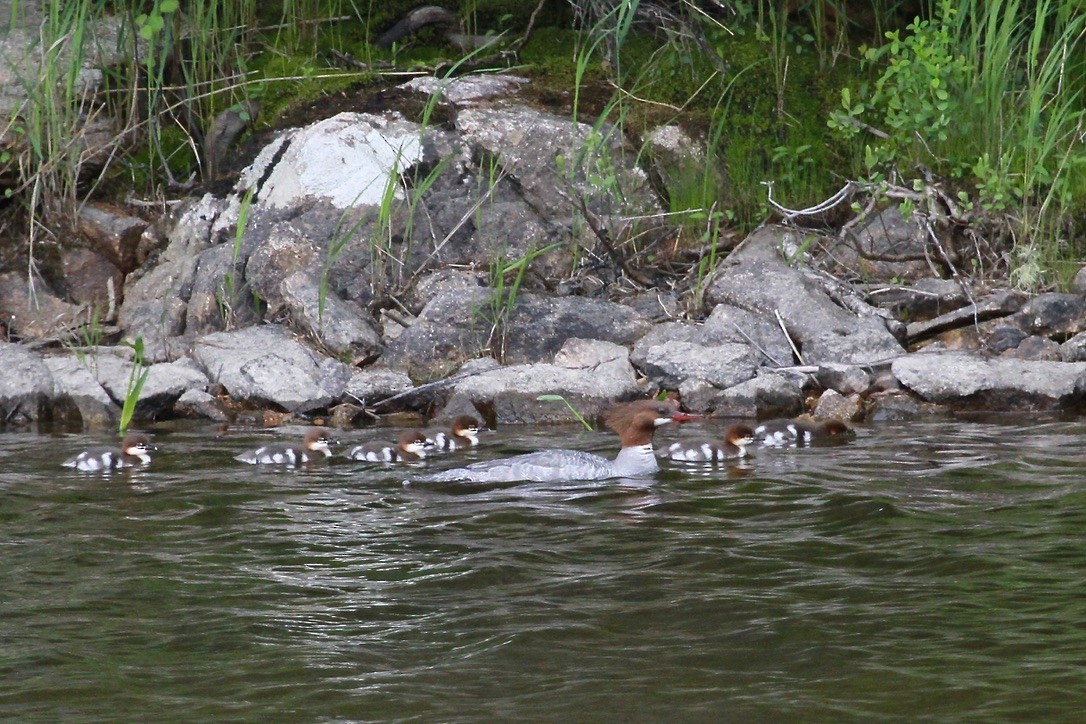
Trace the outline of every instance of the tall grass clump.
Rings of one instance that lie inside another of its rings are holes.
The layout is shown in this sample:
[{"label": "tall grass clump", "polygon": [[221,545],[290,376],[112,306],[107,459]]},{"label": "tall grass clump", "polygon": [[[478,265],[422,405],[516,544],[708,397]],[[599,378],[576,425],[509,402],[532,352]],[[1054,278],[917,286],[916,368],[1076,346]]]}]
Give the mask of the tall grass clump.
[{"label": "tall grass clump", "polygon": [[37,68],[31,75],[19,79],[27,98],[7,122],[5,132],[14,136],[17,155],[4,159],[18,168],[18,185],[7,192],[21,201],[30,219],[28,226],[28,285],[33,296],[37,274],[36,246],[39,238],[49,226],[71,226],[77,204],[80,173],[93,149],[88,147],[86,130],[100,114],[101,108],[94,103],[82,66],[89,42],[88,23],[93,9],[91,0],[77,0],[67,3],[49,3],[40,29],[36,52]]},{"label": "tall grass clump", "polygon": [[[173,188],[188,186],[198,174],[193,165],[205,162],[208,151],[204,136],[212,128],[212,118],[229,107],[240,107],[249,100],[251,85],[244,82],[257,8],[256,0],[191,0],[183,5],[177,0],[156,0],[147,12],[138,12],[129,6],[125,20],[130,31],[130,65],[118,80],[119,92],[130,110],[129,123],[142,130],[141,136],[147,149],[148,176],[153,188],[160,179]],[[188,177],[177,179],[175,173],[188,171]]]},{"label": "tall grass clump", "polygon": [[1086,162],[1083,146],[1083,38],[1086,33],[1086,16],[1069,11],[1067,3],[1050,0],[1027,3],[1020,0],[969,0],[963,3],[940,0],[927,19],[916,18],[903,33],[888,31],[885,45],[864,50],[864,61],[877,72],[874,83],[842,91],[842,108],[830,120],[831,127],[861,143],[868,180],[921,178],[924,167],[950,180],[985,212],[1002,214],[1014,227],[1017,282],[1029,288],[1044,283],[1043,268],[1058,260],[1067,239],[1061,232],[1074,208],[1073,189],[1081,185]]},{"label": "tall grass clump", "polygon": [[134,416],[139,397],[149,374],[149,368],[144,363],[144,345],[142,337],[137,337],[134,342],[128,342],[124,344],[133,350],[133,361],[126,387],[126,391],[119,420],[119,432],[123,435],[129,426]]}]

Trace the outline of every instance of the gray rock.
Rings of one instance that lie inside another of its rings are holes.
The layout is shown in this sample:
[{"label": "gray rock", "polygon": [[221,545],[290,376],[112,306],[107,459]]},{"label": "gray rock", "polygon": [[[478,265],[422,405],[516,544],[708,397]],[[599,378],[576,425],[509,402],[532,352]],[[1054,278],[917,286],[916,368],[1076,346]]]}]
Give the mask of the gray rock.
[{"label": "gray rock", "polygon": [[702,344],[701,328],[694,324],[683,322],[668,322],[655,325],[634,344],[629,360],[638,368],[644,368],[651,350],[660,347],[666,347],[673,344],[679,343]]},{"label": "gray rock", "polygon": [[1076,335],[1062,344],[1060,348],[1062,359],[1066,362],[1086,362],[1086,332]]},{"label": "gray rock", "polygon": [[843,395],[864,394],[872,387],[872,375],[864,367],[832,363],[820,365],[815,377],[819,385],[825,389],[834,390]]},{"label": "gray rock", "polygon": [[666,189],[668,197],[674,199],[689,197],[693,185],[706,184],[705,174],[713,174],[710,182],[723,189],[727,180],[716,163],[705,163],[706,150],[704,141],[692,138],[680,125],[664,125],[651,129],[644,137],[647,160],[656,176]]},{"label": "gray rock", "polygon": [[364,369],[355,369],[345,389],[344,395],[350,399],[360,401],[370,407],[380,401],[414,388],[411,378],[407,375],[400,371],[379,367],[372,367]]},{"label": "gray rock", "polygon": [[1071,283],[1069,289],[1070,292],[1076,294],[1086,294],[1086,264],[1079,269]]},{"label": "gray rock", "polygon": [[189,389],[178,398],[173,407],[174,413],[181,417],[196,418],[201,418],[221,423],[229,421],[229,417],[217,399],[206,391],[195,389]]},{"label": "gray rock", "polygon": [[[290,412],[301,413],[326,407],[341,397],[344,390],[341,376],[330,374],[326,359],[299,343],[282,327],[271,325],[229,332],[221,332],[206,336],[196,341],[193,356],[212,382],[221,384],[235,400],[258,404],[272,403]],[[331,369],[338,369],[341,364],[332,362]]]},{"label": "gray rock", "polygon": [[503,358],[507,364],[550,361],[570,338],[595,339],[628,346],[648,331],[651,325],[647,319],[630,307],[600,299],[569,297],[547,297],[534,294],[520,294],[505,326]]},{"label": "gray rock", "polygon": [[955,310],[970,302],[960,286],[955,280],[925,277],[908,286],[879,284],[871,284],[865,285],[868,301],[882,308],[890,310],[897,318],[910,322],[924,321]]},{"label": "gray rock", "polygon": [[975,305],[968,305],[926,321],[910,323],[907,327],[907,338],[910,343],[925,339],[933,335],[955,328],[1012,315],[1022,307],[1024,296],[1020,293],[1010,290],[1002,290],[978,300]]},{"label": "gray rock", "polygon": [[888,282],[892,280],[915,279],[931,275],[931,268],[925,257],[927,238],[923,229],[913,217],[906,221],[897,206],[892,206],[860,225],[844,240],[828,240],[823,253],[818,255],[838,272],[849,272],[864,278]]},{"label": "gray rock", "polygon": [[54,382],[51,374],[41,357],[16,344],[0,342],[0,368],[5,372],[0,377],[0,409],[3,413],[3,425],[24,424],[37,421],[47,413],[46,406],[54,391]]},{"label": "gray rock", "polygon": [[689,380],[680,385],[679,390],[684,405],[688,410],[712,417],[790,417],[803,410],[803,379],[799,376],[760,368],[756,377],[723,390],[700,380]]},{"label": "gray rock", "polygon": [[223,243],[206,250],[200,254],[197,260],[185,313],[185,334],[192,336],[201,336],[226,329],[252,325],[258,320],[254,310],[251,290],[245,279],[242,257],[235,264],[233,243]]},{"label": "gray rock", "polygon": [[654,346],[647,350],[641,370],[658,386],[665,389],[677,389],[684,382],[690,380],[701,380],[721,389],[728,388],[755,377],[757,367],[754,354],[749,346],[735,343],[707,346],[685,342],[676,342],[671,344]]},{"label": "gray rock", "polygon": [[[586,124],[571,123],[569,119],[524,106],[511,105],[506,107],[469,109],[458,114],[455,122],[457,130],[470,145],[494,155],[503,169],[515,179],[525,201],[546,219],[555,220],[570,218],[571,208],[565,192],[568,178],[577,195],[585,199],[590,209],[606,222],[609,216],[629,207],[636,208],[639,214],[648,214],[660,206],[645,173],[633,163],[634,155],[622,153],[622,136],[603,127],[605,142],[599,143],[599,133]],[[597,164],[606,164],[611,175],[611,187],[593,184],[591,179],[598,175]],[[556,157],[561,157],[564,163],[556,163]]]},{"label": "gray rock", "polygon": [[418,76],[398,87],[432,97],[436,92],[442,101],[461,106],[471,106],[496,96],[506,96],[517,92],[522,84],[530,83],[528,78],[506,74],[490,74],[465,76],[452,79],[442,79],[432,76]]},{"label": "gray rock", "polygon": [[1001,358],[985,359],[959,353],[919,353],[900,358],[893,362],[891,369],[901,383],[927,401],[963,408],[999,410],[1031,410],[1074,407],[1083,403],[1086,392],[1086,363],[1028,361]]},{"label": "gray rock", "polygon": [[812,365],[827,362],[868,363],[897,356],[904,350],[880,319],[853,315],[834,303],[824,291],[801,273],[789,267],[779,258],[778,249],[791,238],[791,232],[774,227],[763,227],[742,243],[743,247],[729,258],[733,265],[719,271],[706,296],[710,304],[726,303],[771,318],[779,312],[789,333],[800,348],[805,362]]},{"label": "gray rock", "polygon": [[[204,390],[208,384],[208,377],[188,359],[165,363],[155,363],[146,367],[147,375],[138,397],[134,415],[135,419],[153,419],[172,409],[174,403],[183,393],[191,389]],[[99,348],[96,352],[85,356],[82,363],[100,386],[117,405],[123,405],[129,390],[129,385],[135,382],[134,364],[131,358],[131,351],[126,348]]]},{"label": "gray rock", "polygon": [[[5,29],[0,36],[0,116],[10,120],[3,134],[4,148],[14,155],[26,144],[26,134],[14,133],[11,129],[18,127],[16,119],[31,104],[41,104],[37,96],[30,93],[37,83],[56,76],[63,69],[73,68],[75,72],[71,79],[73,98],[90,99],[101,91],[105,76],[104,69],[119,66],[128,61],[133,36],[131,26],[119,15],[102,15],[93,11],[80,21],[79,31],[81,56],[73,62],[72,49],[76,44],[70,36],[59,36],[54,44],[46,31],[53,5],[41,2],[17,2],[9,0],[0,7],[0,25]],[[117,121],[96,112],[84,114],[80,127],[65,129],[64,151],[79,161],[84,171],[96,171],[115,153],[124,135],[116,132]],[[147,43],[137,36],[137,56],[146,57]],[[42,44],[51,45],[47,51]]]},{"label": "gray rock", "polygon": [[682,310],[679,298],[675,293],[656,289],[636,294],[629,298],[623,300],[624,304],[630,306],[651,322],[656,323],[679,319],[682,315]]},{"label": "gray rock", "polygon": [[703,344],[737,343],[750,345],[759,352],[759,365],[788,366],[795,362],[791,348],[784,333],[774,319],[768,315],[754,313],[729,304],[717,304],[700,329],[698,341]]},{"label": "gray rock", "polygon": [[152,416],[159,411],[168,410],[186,392],[192,390],[205,391],[209,383],[207,375],[191,360],[186,358],[172,362],[151,364],[147,369],[148,374],[138,399],[137,411],[147,409],[147,416]]},{"label": "gray rock", "polygon": [[611,377],[628,380],[632,382],[636,382],[636,373],[629,360],[630,356],[626,347],[606,341],[575,338],[569,338],[554,357],[554,365],[565,368],[585,370]]},{"label": "gray rock", "polygon": [[[983,337],[983,348],[992,355],[999,355],[1009,350],[1015,350],[1029,335],[1023,330],[1007,321],[1002,321],[993,325],[986,325],[982,327]],[[970,336],[974,336],[970,328]],[[972,348],[979,347],[979,343]]]},{"label": "gray rock", "polygon": [[341,113],[300,129],[291,129],[263,149],[250,167],[242,174],[241,187],[246,188],[263,179],[255,208],[290,209],[305,201],[323,200],[341,210],[356,206],[379,206],[392,176],[406,171],[423,158],[421,127],[393,113],[381,116],[357,113]]},{"label": "gray rock", "polygon": [[337,355],[364,359],[378,356],[383,348],[380,336],[374,327],[368,314],[352,302],[344,300],[333,294],[325,294],[323,309],[320,298],[320,281],[305,272],[295,272],[284,279],[280,287],[284,307],[290,314],[295,326],[307,332],[327,349]]},{"label": "gray rock", "polygon": [[382,365],[405,370],[414,381],[425,382],[447,376],[468,360],[475,358],[486,348],[492,326],[485,317],[487,304],[493,294],[490,290],[481,288],[467,293],[462,290],[452,290],[438,294],[427,304],[413,325],[391,341],[381,359]]},{"label": "gray rock", "polygon": [[45,283],[38,279],[33,290],[29,287],[26,275],[17,273],[0,274],[0,307],[3,325],[11,336],[26,340],[50,337],[67,338],[71,330],[76,328],[83,317],[83,307],[63,301],[52,292]]},{"label": "gray rock", "polygon": [[819,398],[812,415],[816,420],[829,420],[834,419],[848,421],[862,419],[864,412],[864,403],[859,394],[844,395],[834,390],[827,390]]},{"label": "gray rock", "polygon": [[949,412],[946,407],[919,400],[913,395],[902,390],[881,392],[871,395],[868,399],[869,411],[866,419],[871,422],[883,422],[911,420],[945,414]]},{"label": "gray rock", "polygon": [[61,261],[62,279],[59,285],[59,291],[78,305],[83,305],[96,310],[101,319],[106,319],[109,313],[123,296],[123,276],[116,266],[99,253],[85,248],[61,249]]},{"label": "gray rock", "polygon": [[458,269],[442,269],[422,277],[412,288],[406,301],[407,308],[415,315],[419,314],[426,305],[440,294],[447,292],[459,292],[472,296],[476,291],[485,286],[485,279],[477,273]]},{"label": "gray rock", "polygon": [[119,310],[118,324],[130,339],[143,338],[146,361],[155,362],[169,360],[171,354],[170,339],[186,332],[187,303],[191,295],[201,253],[212,245],[215,238],[213,228],[228,203],[209,194],[192,202],[181,211],[169,234],[170,241],[160,257],[129,276],[126,282],[125,299]]},{"label": "gray rock", "polygon": [[586,419],[593,417],[614,400],[637,396],[641,392],[633,380],[623,379],[617,375],[563,367],[540,363],[503,367],[467,378],[457,384],[446,408],[461,410],[475,409],[481,411],[486,419],[497,424],[549,424],[575,422],[577,417],[561,402],[538,401],[538,396],[546,394],[560,394]]},{"label": "gray rock", "polygon": [[592,338],[619,344],[630,344],[650,328],[650,322],[629,307],[598,299],[545,297],[533,294],[520,294],[505,320],[495,324],[505,313],[493,291],[485,288],[461,288],[443,292],[434,297],[421,312],[414,325],[392,340],[382,358],[382,364],[405,369],[417,381],[427,381],[448,375],[466,361],[477,357],[488,347],[508,363],[549,362],[569,338]]},{"label": "gray rock", "polygon": [[1052,292],[1039,295],[1025,303],[1017,315],[1021,320],[1020,326],[1030,334],[1066,338],[1086,331],[1086,295],[1057,293]]},{"label": "gray rock", "polygon": [[109,427],[116,423],[120,414],[120,408],[101,385],[89,367],[75,355],[46,356],[43,361],[54,379],[54,399],[66,399],[76,408],[83,427]]},{"label": "gray rock", "polygon": [[1015,348],[1004,351],[1000,356],[1011,358],[1026,360],[1064,361],[1059,343],[1046,337],[1038,335],[1030,335],[1021,340]]}]

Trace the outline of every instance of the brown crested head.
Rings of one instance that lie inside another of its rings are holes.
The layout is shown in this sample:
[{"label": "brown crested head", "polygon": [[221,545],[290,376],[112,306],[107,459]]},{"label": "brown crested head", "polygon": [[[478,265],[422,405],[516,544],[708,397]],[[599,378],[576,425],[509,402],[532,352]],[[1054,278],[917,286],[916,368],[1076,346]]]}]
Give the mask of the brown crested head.
[{"label": "brown crested head", "polygon": [[304,438],[304,444],[307,450],[326,450],[331,442],[329,432],[326,428],[320,427],[316,427],[307,431]]},{"label": "brown crested head", "polygon": [[679,411],[677,402],[670,400],[659,401],[655,400],[641,400],[632,402],[617,404],[606,410],[601,417],[604,424],[619,435],[623,447],[650,444],[656,427],[674,421],[681,421],[697,417]]},{"label": "brown crested head", "polygon": [[427,441],[426,435],[416,429],[414,430],[409,430],[402,433],[398,441],[401,448],[405,448],[409,445],[414,444],[425,444]]},{"label": "brown crested head", "polygon": [[131,455],[141,452],[153,449],[149,437],[141,433],[128,433],[123,440],[121,447],[124,452]]},{"label": "brown crested head", "polygon": [[754,440],[755,435],[754,431],[750,426],[743,424],[736,424],[731,426],[726,430],[724,438],[726,442],[736,446],[743,446],[751,444]]},{"label": "brown crested head", "polygon": [[469,431],[477,432],[481,429],[481,425],[477,419],[470,415],[457,415],[452,421],[451,428],[455,434],[464,431]]}]

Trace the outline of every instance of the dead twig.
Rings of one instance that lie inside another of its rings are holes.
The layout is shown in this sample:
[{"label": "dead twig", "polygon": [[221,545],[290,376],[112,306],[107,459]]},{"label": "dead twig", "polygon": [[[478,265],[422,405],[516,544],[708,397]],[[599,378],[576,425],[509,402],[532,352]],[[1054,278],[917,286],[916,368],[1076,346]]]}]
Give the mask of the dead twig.
[{"label": "dead twig", "polygon": [[784,334],[797,360],[802,364],[806,364],[799,350],[788,331],[778,309],[774,309],[774,316],[780,328]]}]

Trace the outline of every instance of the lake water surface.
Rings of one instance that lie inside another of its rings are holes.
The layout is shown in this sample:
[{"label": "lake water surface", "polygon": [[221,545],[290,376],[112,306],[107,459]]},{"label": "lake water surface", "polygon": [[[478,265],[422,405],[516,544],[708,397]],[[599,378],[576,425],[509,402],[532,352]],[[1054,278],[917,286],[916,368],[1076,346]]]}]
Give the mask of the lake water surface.
[{"label": "lake water surface", "polygon": [[[409,470],[339,460],[295,471],[241,465],[232,454],[295,431],[220,431],[206,426],[156,430],[157,457],[147,469],[104,476],[60,469],[62,459],[94,440],[82,435],[0,434],[0,716],[16,720],[123,720],[616,721],[840,721],[845,720],[1076,721],[1086,708],[1086,422],[1020,420],[1001,423],[937,421],[863,427],[848,446],[761,452],[748,465],[666,470],[653,480],[588,484],[404,487]],[[557,445],[614,454],[615,437],[571,428],[504,429],[485,438],[482,449],[454,459],[461,462]],[[660,434],[657,442],[721,428],[701,423]],[[341,450],[382,430],[343,432]],[[430,470],[452,464],[445,457],[429,462]]]}]

